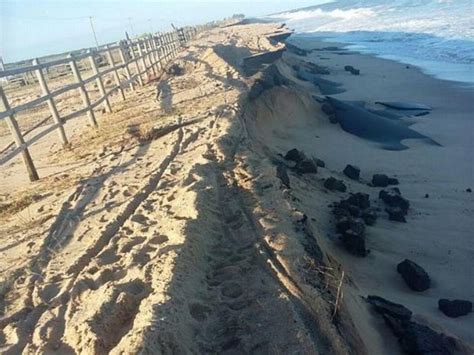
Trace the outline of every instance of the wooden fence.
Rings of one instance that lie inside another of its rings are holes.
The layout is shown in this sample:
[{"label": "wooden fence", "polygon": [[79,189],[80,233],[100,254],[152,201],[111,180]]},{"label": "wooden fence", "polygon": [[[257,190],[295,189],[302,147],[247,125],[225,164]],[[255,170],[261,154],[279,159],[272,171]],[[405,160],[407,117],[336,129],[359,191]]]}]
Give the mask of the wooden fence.
[{"label": "wooden fence", "polygon": [[[14,77],[20,74],[33,73],[42,91],[42,95],[35,99],[12,108],[3,89],[0,85],[0,120],[5,120],[17,147],[0,158],[0,165],[4,164],[16,156],[21,155],[31,181],[39,180],[38,175],[28,148],[45,136],[56,130],[63,146],[68,144],[68,139],[64,127],[66,122],[86,114],[92,127],[97,127],[97,122],[94,111],[99,105],[103,105],[106,112],[111,112],[112,108],[109,99],[110,94],[118,91],[122,100],[126,98],[126,89],[135,90],[136,85],[143,86],[152,74],[156,75],[169,61],[175,57],[182,46],[205,27],[197,26],[177,29],[173,31],[149,36],[129,41],[125,40],[90,49],[79,55],[70,55],[66,58],[42,63],[37,59],[33,60],[31,66],[0,71],[0,78]],[[23,136],[15,116],[19,112],[34,108],[47,102],[54,123],[47,128],[27,140]],[[51,92],[43,71],[58,66],[68,66],[73,75],[75,81]],[[78,90],[82,100],[82,108],[61,118],[55,102],[55,97],[72,90]],[[95,81],[101,97],[92,103],[85,85]],[[93,74],[86,79],[82,78],[79,66],[80,62],[88,61]],[[107,92],[102,78],[106,75],[112,76],[115,82],[115,86]],[[98,60],[102,61],[105,56],[108,66],[107,70],[99,71]],[[121,81],[121,76],[126,79]]]}]

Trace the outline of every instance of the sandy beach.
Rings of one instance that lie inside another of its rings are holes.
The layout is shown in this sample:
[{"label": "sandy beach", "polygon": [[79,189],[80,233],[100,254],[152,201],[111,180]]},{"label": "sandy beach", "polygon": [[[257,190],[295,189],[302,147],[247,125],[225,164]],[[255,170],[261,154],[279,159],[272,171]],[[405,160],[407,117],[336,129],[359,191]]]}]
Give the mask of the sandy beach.
[{"label": "sandy beach", "polygon": [[[366,186],[373,174],[382,173],[399,178],[402,194],[409,199],[412,207],[406,224],[379,219],[376,226],[370,228],[368,241],[370,255],[362,260],[340,252],[331,241],[327,244],[331,251],[354,278],[357,286],[352,294],[355,307],[366,308],[359,296],[363,294],[376,294],[409,307],[424,321],[437,325],[473,344],[472,317],[450,319],[436,309],[439,297],[472,299],[474,295],[472,246],[473,208],[472,193],[466,192],[474,183],[472,165],[472,141],[473,123],[471,117],[474,107],[472,101],[473,91],[454,82],[441,81],[423,74],[415,67],[342,50],[320,50],[329,47],[343,48],[341,44],[316,41],[306,37],[292,37],[290,42],[307,49],[317,49],[302,59],[328,67],[330,74],[322,77],[341,84],[345,92],[333,96],[344,100],[363,101],[369,106],[378,107],[373,103],[380,101],[421,102],[434,108],[429,115],[414,118],[411,128],[436,140],[442,147],[431,145],[419,140],[407,140],[402,142],[410,148],[399,152],[381,149],[379,144],[365,140],[343,131],[339,126],[316,119],[312,110],[292,111],[284,102],[274,110],[277,124],[264,130],[273,132],[270,143],[275,152],[285,152],[295,147],[326,162],[326,166],[346,182],[350,190],[369,193],[375,201],[380,189]],[[334,201],[334,197],[303,184],[299,196],[304,207],[317,219],[322,235],[327,235],[329,240],[334,239],[327,204]],[[435,286],[421,295],[410,291],[396,270],[396,265],[406,258],[415,260],[429,270]],[[361,183],[355,183],[340,173],[348,163],[361,167]],[[356,322],[362,329],[368,324],[372,330],[380,329],[381,323],[371,317],[365,322]],[[388,353],[386,339],[373,336],[374,342]],[[352,75],[343,69],[348,64],[360,70],[360,75]],[[289,125],[287,119],[296,116],[301,117]],[[306,88],[308,82],[299,82]],[[271,126],[267,120],[263,126]]]},{"label": "sandy beach", "polygon": [[[365,298],[369,295],[377,295],[413,311],[412,322],[429,328],[450,354],[470,354],[474,345],[474,314],[451,319],[438,309],[439,298],[474,300],[473,194],[467,191],[474,188],[473,89],[427,76],[415,67],[346,50],[339,43],[322,42],[309,36],[292,35],[289,29],[279,24],[250,23],[219,27],[201,33],[181,51],[173,64],[183,69],[178,76],[169,67],[159,78],[138,89],[113,112],[99,115],[99,132],[80,124],[66,128],[72,143],[70,149],[60,150],[55,135],[31,148],[33,156],[39,160],[40,182],[28,183],[17,160],[2,167],[0,174],[0,347],[1,353],[114,354],[141,353],[185,354],[192,353],[247,354],[403,354],[407,346]],[[364,226],[366,257],[357,256],[347,250],[335,225],[334,205],[356,193],[366,194],[377,221]],[[397,179],[399,192],[409,203],[404,223],[390,220],[379,193],[392,187],[373,187],[372,175],[381,173]],[[388,135],[394,130],[417,138],[394,140],[372,137],[373,125],[349,126],[351,112],[347,115],[333,103],[328,109],[328,96],[355,107],[354,112],[383,115],[382,136]],[[397,265],[407,258],[422,266],[431,280],[430,288],[421,292],[412,291],[397,270]],[[411,111],[390,109],[378,103],[422,103],[427,109]],[[360,168],[360,178],[355,181],[342,172],[349,163]],[[331,191],[326,183],[330,177],[341,181],[345,191]],[[292,148],[304,153],[304,160],[290,159],[287,154]],[[344,67],[351,66],[357,76]],[[3,146],[9,138],[1,136]]]}]

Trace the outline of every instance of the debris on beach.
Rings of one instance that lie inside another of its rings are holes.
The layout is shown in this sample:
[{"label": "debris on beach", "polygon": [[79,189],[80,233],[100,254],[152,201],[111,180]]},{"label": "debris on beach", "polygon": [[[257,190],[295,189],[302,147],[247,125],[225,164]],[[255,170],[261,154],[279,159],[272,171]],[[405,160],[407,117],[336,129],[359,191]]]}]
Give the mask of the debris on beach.
[{"label": "debris on beach", "polygon": [[397,272],[401,274],[402,277],[411,290],[415,291],[420,292],[424,291],[430,288],[431,282],[430,278],[427,272],[419,265],[409,259],[405,259],[405,260],[397,265]]},{"label": "debris on beach", "polygon": [[296,172],[300,174],[315,174],[318,172],[318,168],[317,164],[313,159],[309,158],[305,158],[297,163],[295,167]]},{"label": "debris on beach", "polygon": [[368,252],[365,245],[365,225],[374,225],[377,217],[374,211],[370,210],[370,204],[369,195],[364,193],[358,193],[352,194],[346,199],[341,200],[333,205],[332,212],[336,219],[336,231],[341,234],[344,247],[351,253],[358,256],[366,256]]},{"label": "debris on beach", "polygon": [[388,190],[381,190],[379,194],[379,198],[382,199],[387,206],[385,210],[388,214],[390,220],[395,221],[402,222],[406,223],[406,216],[408,212],[410,205],[409,201],[402,196],[400,190],[397,188],[392,188]]},{"label": "debris on beach", "polygon": [[294,149],[289,150],[284,157],[285,160],[288,160],[293,161],[297,163],[301,161],[306,158],[305,154],[303,152],[298,150],[299,149],[294,148]]},{"label": "debris on beach", "polygon": [[386,187],[390,185],[398,185],[399,183],[398,179],[394,178],[391,178],[384,174],[374,174],[372,178],[372,185],[375,187]]},{"label": "debris on beach", "polygon": [[404,306],[387,300],[378,296],[368,295],[367,300],[382,317],[387,325],[398,339],[400,345],[403,351],[408,354],[427,355],[439,354],[448,355],[458,353],[458,347],[455,339],[444,334],[437,332],[428,326],[411,320],[412,316],[412,312]]},{"label": "debris on beach", "polygon": [[284,157],[285,160],[291,161],[296,163],[294,169],[297,173],[302,174],[315,174],[318,170],[318,166],[324,167],[325,163],[319,159],[308,158],[305,153],[296,149],[292,149],[288,151]]},{"label": "debris on beach", "polygon": [[348,189],[342,180],[339,180],[333,177],[330,177],[326,179],[324,183],[324,187],[331,191],[335,191],[344,192]]},{"label": "debris on beach", "polygon": [[345,71],[349,72],[353,75],[360,75],[360,70],[357,69],[352,66],[348,65],[347,64],[344,68]]},{"label": "debris on beach", "polygon": [[440,299],[438,302],[438,307],[440,311],[444,313],[447,317],[455,318],[466,315],[472,312],[473,305],[471,301],[463,300],[456,300]]},{"label": "debris on beach", "polygon": [[317,158],[313,159],[315,160],[317,166],[323,168],[327,167],[326,166],[325,162],[321,159]]},{"label": "debris on beach", "polygon": [[387,300],[381,297],[373,295],[369,295],[367,298],[367,302],[373,306],[377,312],[385,316],[386,315],[393,317],[400,320],[410,320],[412,316],[412,312],[404,306]]},{"label": "debris on beach", "polygon": [[354,165],[349,164],[344,168],[343,172],[346,176],[353,180],[359,180],[360,174],[360,168]]}]

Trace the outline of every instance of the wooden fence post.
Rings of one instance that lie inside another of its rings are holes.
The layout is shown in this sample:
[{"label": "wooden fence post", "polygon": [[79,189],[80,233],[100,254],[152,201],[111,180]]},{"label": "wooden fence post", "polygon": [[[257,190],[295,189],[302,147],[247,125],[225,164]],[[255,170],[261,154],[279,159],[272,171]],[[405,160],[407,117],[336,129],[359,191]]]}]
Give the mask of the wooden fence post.
[{"label": "wooden fence post", "polygon": [[170,31],[167,35],[168,39],[169,48],[170,54],[170,61],[173,57],[173,49],[172,36]]},{"label": "wooden fence post", "polygon": [[[39,177],[35,167],[28,149],[25,145],[25,142],[21,133],[21,131],[15,118],[13,114],[7,117],[5,119],[12,135],[14,139],[16,146],[19,148],[24,147],[21,153],[23,161],[28,173],[30,181],[34,181],[39,180]],[[2,104],[4,110],[7,111],[11,109],[6,96],[1,86],[0,87],[0,97]]]},{"label": "wooden fence post", "polygon": [[170,37],[171,53],[171,58],[174,58],[175,54],[174,41],[173,35],[174,31],[171,31],[169,35]]},{"label": "wooden fence post", "polygon": [[169,54],[169,59],[170,61],[173,57],[173,53],[172,42],[171,35],[168,31],[167,36],[167,38]]},{"label": "wooden fence post", "polygon": [[155,45],[157,49],[157,53],[160,69],[160,70],[164,70],[163,55],[163,48],[160,36],[156,36],[155,38],[154,36]]},{"label": "wooden fence post", "polygon": [[153,64],[157,74],[159,71],[159,61],[157,53],[157,50],[153,36],[154,35],[150,35],[149,40],[149,44],[150,44],[153,61]]},{"label": "wooden fence post", "polygon": [[148,36],[147,41],[149,47],[151,59],[152,61],[152,68],[155,74],[159,73],[158,72],[157,64],[156,53],[153,45],[151,36]]},{"label": "wooden fence post", "polygon": [[140,74],[140,67],[136,58],[133,46],[133,42],[131,40],[129,44],[130,54],[131,56],[135,66],[137,73],[139,84],[140,86],[144,86],[144,83],[142,78]]},{"label": "wooden fence post", "polygon": [[160,36],[160,40],[162,49],[164,63],[165,65],[167,64],[168,54],[166,39],[165,35],[163,32]]},{"label": "wooden fence post", "polygon": [[185,30],[182,28],[181,27],[178,31],[178,35],[180,46],[184,46],[187,41],[186,34],[185,35]]},{"label": "wooden fence post", "polygon": [[68,56],[71,58],[70,65],[72,71],[74,76],[77,83],[80,84],[79,91],[83,101],[84,107],[84,108],[88,108],[87,114],[90,122],[94,127],[98,127],[97,122],[92,108],[91,107],[89,97],[83,81],[82,80],[81,76],[76,63],[75,60],[71,54]]},{"label": "wooden fence post", "polygon": [[176,57],[178,52],[178,46],[176,36],[176,31],[173,31],[171,34],[173,43],[174,57]]},{"label": "wooden fence post", "polygon": [[148,59],[149,63],[149,67],[150,67],[153,73],[153,75],[156,75],[156,72],[154,66],[154,61],[152,55],[152,50],[149,42],[149,38],[145,37],[143,42],[144,44],[144,50]]},{"label": "wooden fence post", "polygon": [[135,91],[135,87],[132,80],[131,79],[132,77],[128,66],[129,62],[128,61],[125,57],[125,53],[124,44],[121,40],[120,45],[119,52],[122,63],[124,66],[125,73],[127,78],[130,82],[129,83],[129,88],[133,91]]},{"label": "wooden fence post", "polygon": [[146,66],[145,56],[143,51],[142,50],[141,46],[142,42],[139,40],[138,39],[137,45],[139,57],[141,57],[141,62],[145,76],[145,77],[148,82],[149,78],[148,73]]},{"label": "wooden fence post", "polygon": [[100,93],[103,99],[105,97],[104,101],[104,105],[106,112],[110,113],[112,110],[107,96],[106,98],[106,92],[103,83],[101,75],[98,69],[97,64],[95,58],[95,51],[91,50],[90,49],[90,54],[89,59],[94,75],[97,75],[96,83],[98,87]]},{"label": "wooden fence post", "polygon": [[[68,142],[63,125],[63,123],[61,119],[53,98],[48,98],[47,102],[54,121],[58,126],[58,133],[63,146],[67,145]],[[50,91],[48,87],[41,68],[35,70],[37,78],[41,88],[44,96],[50,96]],[[32,61],[32,65],[39,65],[39,61],[37,58]]]},{"label": "wooden fence post", "polygon": [[118,71],[117,71],[115,62],[113,58],[112,52],[110,48],[110,45],[107,45],[107,53],[108,61],[111,66],[114,70],[113,71],[116,84],[121,95],[123,101],[127,100],[126,99],[123,88],[122,88]]},{"label": "wooden fence post", "polygon": [[180,48],[179,42],[178,33],[177,31],[173,31],[173,40],[175,51],[175,56],[177,56],[179,52],[179,46]]}]

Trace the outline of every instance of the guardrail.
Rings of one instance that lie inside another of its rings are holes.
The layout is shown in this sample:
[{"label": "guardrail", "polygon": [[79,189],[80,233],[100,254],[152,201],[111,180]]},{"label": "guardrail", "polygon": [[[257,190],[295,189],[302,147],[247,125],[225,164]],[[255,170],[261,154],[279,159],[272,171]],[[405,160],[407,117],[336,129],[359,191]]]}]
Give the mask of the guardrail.
[{"label": "guardrail", "polygon": [[[111,112],[112,108],[109,99],[110,94],[118,91],[122,100],[126,99],[125,89],[135,90],[136,84],[143,86],[145,82],[149,80],[151,74],[156,75],[173,58],[177,55],[179,48],[196,35],[204,26],[180,28],[170,32],[152,35],[133,40],[125,40],[105,45],[98,48],[88,50],[84,53],[77,55],[70,55],[66,58],[42,63],[37,59],[33,60],[31,66],[0,71],[0,78],[6,78],[25,73],[34,73],[42,92],[41,96],[35,99],[12,108],[3,89],[0,85],[0,120],[5,119],[17,147],[0,158],[0,165],[4,164],[16,156],[21,154],[31,182],[39,178],[28,148],[45,136],[56,130],[63,146],[69,144],[64,127],[65,123],[73,119],[86,114],[91,125],[97,128],[97,122],[94,111],[99,105],[103,105],[106,112]],[[47,103],[54,123],[47,128],[27,140],[23,136],[15,116],[19,112],[34,108],[43,103]],[[66,85],[54,91],[50,91],[43,71],[59,65],[68,66],[73,74],[74,82]],[[82,108],[65,116],[61,117],[55,102],[56,97],[72,90],[78,90],[82,100]],[[81,60],[88,60],[93,74],[89,77],[83,80],[78,64]],[[95,102],[91,101],[86,85],[94,81],[101,95]],[[112,75],[116,85],[107,92],[103,82],[104,75]],[[98,59],[105,57],[109,68],[103,71],[98,69]],[[120,63],[114,60],[114,51],[116,57],[120,58]],[[120,80],[120,72],[126,79]]]}]

